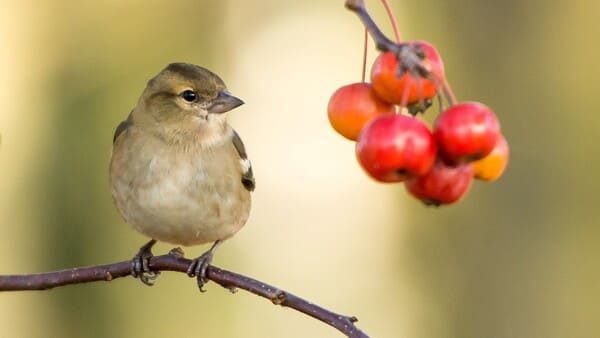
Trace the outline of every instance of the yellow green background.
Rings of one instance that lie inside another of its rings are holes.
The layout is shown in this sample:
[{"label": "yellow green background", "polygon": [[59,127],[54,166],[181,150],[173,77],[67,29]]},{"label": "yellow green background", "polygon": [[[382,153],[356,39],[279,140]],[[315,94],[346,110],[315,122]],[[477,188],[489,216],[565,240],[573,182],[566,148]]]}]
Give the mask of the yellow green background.
[{"label": "yellow green background", "polygon": [[[214,264],[269,282],[338,312],[359,317],[359,327],[374,337],[483,338],[593,338],[600,333],[600,244],[599,185],[600,60],[600,4],[590,0],[524,1],[428,0],[392,2],[404,39],[425,39],[435,44],[444,58],[447,76],[459,99],[483,101],[496,111],[512,150],[511,164],[501,181],[491,184],[476,183],[466,198],[455,206],[429,209],[407,195],[402,185],[383,185],[369,180],[355,161],[353,144],[332,132],[325,113],[328,98],[338,86],[360,80],[362,29],[357,17],[343,8],[343,1],[199,1],[130,1],[2,0],[0,8],[0,274],[36,272],[129,259],[146,239],[125,225],[112,204],[107,175],[113,129],[131,110],[146,81],[171,61],[184,61],[203,65],[221,75],[232,92],[247,102],[229,118],[244,140],[255,169],[257,184],[251,218],[246,227],[218,251]],[[234,295],[212,283],[202,295],[184,274],[164,273],[152,289],[130,278],[45,291],[0,293],[0,337],[340,337],[337,331],[302,315],[241,291]],[[392,33],[379,1],[366,1],[387,34]],[[186,248],[187,256],[197,256],[208,247]],[[166,253],[171,247],[160,243],[154,252]]]}]

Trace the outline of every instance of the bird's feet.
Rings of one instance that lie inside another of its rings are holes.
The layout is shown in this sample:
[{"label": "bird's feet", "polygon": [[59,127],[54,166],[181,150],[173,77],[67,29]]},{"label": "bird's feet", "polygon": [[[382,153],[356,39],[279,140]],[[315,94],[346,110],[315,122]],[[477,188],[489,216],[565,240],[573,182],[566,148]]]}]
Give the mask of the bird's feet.
[{"label": "bird's feet", "polygon": [[215,251],[222,242],[219,240],[214,243],[212,247],[198,258],[194,259],[188,268],[187,272],[188,276],[197,278],[197,282],[200,292],[205,292],[204,287],[208,280],[206,273],[208,267],[212,261]]},{"label": "bird's feet", "polygon": [[149,261],[153,256],[151,249],[156,242],[157,241],[153,239],[149,241],[149,242],[142,246],[138,252],[133,258],[131,262],[131,275],[135,278],[139,278],[144,285],[152,286],[160,274],[160,272],[151,271],[149,267]]}]

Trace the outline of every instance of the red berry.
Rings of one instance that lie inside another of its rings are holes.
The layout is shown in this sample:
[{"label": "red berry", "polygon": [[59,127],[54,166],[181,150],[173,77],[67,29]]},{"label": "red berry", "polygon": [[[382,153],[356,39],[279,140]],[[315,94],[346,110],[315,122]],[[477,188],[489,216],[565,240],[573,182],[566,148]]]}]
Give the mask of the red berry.
[{"label": "red berry", "polygon": [[[416,78],[407,72],[398,77],[398,73],[399,63],[396,56],[393,52],[385,52],[380,54],[374,63],[371,72],[371,80],[373,88],[379,97],[388,102],[396,104],[405,104],[409,105],[413,103],[419,102],[420,98],[424,100],[432,98],[436,95],[436,83],[422,77]],[[436,49],[430,43],[423,41],[413,41],[409,44],[417,44],[422,48],[425,54],[425,59],[421,62],[434,78],[441,80],[444,76],[444,67],[440,56]],[[406,95],[405,101],[403,103],[403,95]]]},{"label": "red berry", "polygon": [[343,136],[351,140],[356,140],[360,132],[367,122],[374,117],[383,114],[391,114],[395,112],[395,107],[391,104],[385,102],[378,98],[368,83],[354,83],[340,88],[334,93],[330,99],[328,106],[328,114],[329,120],[333,128]]},{"label": "red berry", "polygon": [[491,109],[481,103],[473,102],[468,102],[455,105],[442,112],[438,117],[434,126],[434,135],[438,144],[442,158],[449,163],[462,163],[474,161],[482,158],[489,154],[495,146],[500,134],[500,125],[495,115]]},{"label": "red berry", "polygon": [[426,124],[418,119],[402,115],[382,115],[375,118],[365,126],[359,137],[356,149],[358,161],[369,175],[376,180],[383,182],[397,182],[405,180],[411,176],[423,175],[429,171],[435,160],[437,148],[433,135]]},{"label": "red berry", "polygon": [[463,164],[455,167],[447,165],[442,160],[437,160],[431,170],[426,175],[418,177],[413,177],[406,181],[406,188],[413,196],[419,199],[428,205],[435,205],[450,204],[456,202],[466,193],[470,186],[473,179],[473,169],[471,164]]}]

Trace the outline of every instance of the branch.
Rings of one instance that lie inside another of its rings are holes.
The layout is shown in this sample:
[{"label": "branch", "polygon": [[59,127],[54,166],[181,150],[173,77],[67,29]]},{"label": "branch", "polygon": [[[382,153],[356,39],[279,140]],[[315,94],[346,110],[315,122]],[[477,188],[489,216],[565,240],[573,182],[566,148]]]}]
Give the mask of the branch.
[{"label": "branch", "polygon": [[401,43],[395,43],[384,34],[371,17],[366,8],[363,0],[347,0],[345,3],[346,8],[356,13],[372,37],[375,42],[377,49],[383,52],[391,51],[398,55],[400,54],[401,50],[408,45]]},{"label": "branch", "polygon": [[[337,329],[350,338],[368,338],[368,336],[355,326],[356,318],[337,314],[305,300],[288,292],[249,277],[215,267],[210,265],[207,270],[207,278],[233,292],[238,288],[270,300],[273,304],[291,308],[321,321]],[[0,275],[0,291],[11,291],[44,290],[67,285],[101,281],[110,281],[114,279],[129,276],[130,272],[131,260],[109,264],[75,268],[52,272],[23,275]],[[155,272],[162,271],[172,271],[186,273],[188,268],[192,261],[178,256],[168,254],[150,258],[150,269]]]},{"label": "branch", "polygon": [[400,78],[406,70],[412,75],[416,77],[421,77],[431,79],[431,73],[422,65],[422,61],[425,57],[425,51],[417,44],[404,43],[400,42],[397,43],[388,38],[377,25],[367,10],[363,0],[346,0],[345,7],[356,14],[372,37],[378,50],[384,52],[394,52],[399,63],[398,72],[397,76]]}]

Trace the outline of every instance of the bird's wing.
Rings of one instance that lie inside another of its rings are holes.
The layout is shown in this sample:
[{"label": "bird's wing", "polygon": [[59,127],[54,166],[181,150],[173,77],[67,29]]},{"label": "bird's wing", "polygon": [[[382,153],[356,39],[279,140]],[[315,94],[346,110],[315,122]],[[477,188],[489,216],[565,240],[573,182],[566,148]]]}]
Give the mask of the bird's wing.
[{"label": "bird's wing", "polygon": [[245,188],[249,191],[254,191],[256,183],[254,178],[251,164],[249,160],[243,143],[241,139],[235,130],[233,130],[233,139],[232,137],[233,144],[238,153],[240,157],[241,164],[243,169],[242,176],[241,180]]},{"label": "bird's wing", "polygon": [[117,127],[114,134],[113,139],[113,144],[120,135],[132,124],[131,119],[131,113],[130,113],[127,119],[121,122]]}]

